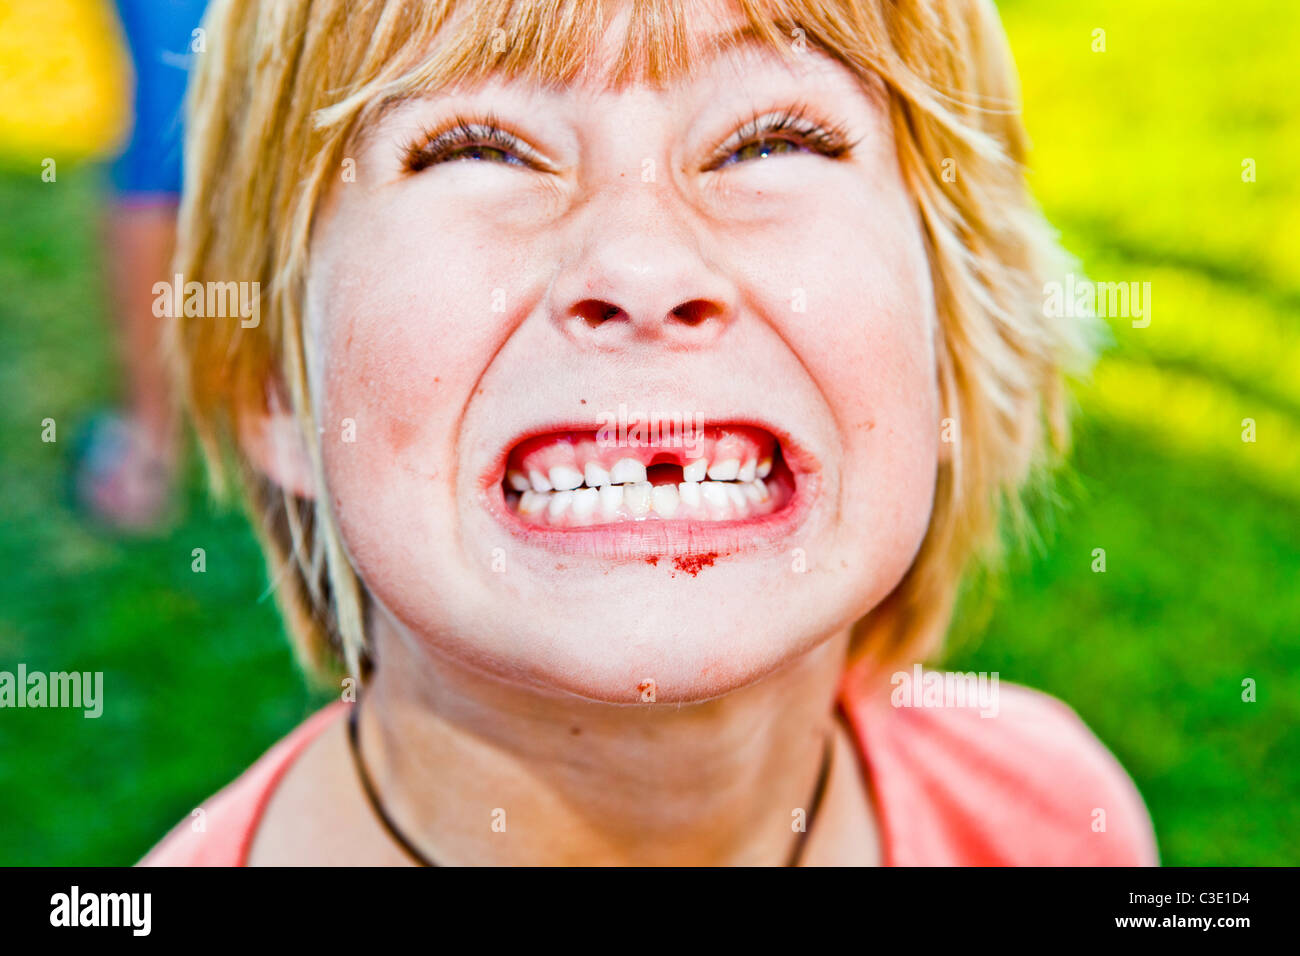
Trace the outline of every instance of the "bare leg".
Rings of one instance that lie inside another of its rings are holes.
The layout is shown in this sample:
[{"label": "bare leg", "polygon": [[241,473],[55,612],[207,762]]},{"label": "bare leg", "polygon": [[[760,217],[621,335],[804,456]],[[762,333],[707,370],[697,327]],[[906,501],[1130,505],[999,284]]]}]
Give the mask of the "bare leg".
[{"label": "bare leg", "polygon": [[161,342],[165,319],[153,315],[154,283],[168,280],[169,266],[176,235],[176,202],[161,198],[154,201],[112,202],[108,212],[106,252],[114,313],[118,328],[118,351],[125,378],[125,407],[123,415],[130,439],[122,442],[122,453],[112,460],[106,472],[96,475],[88,491],[89,504],[100,519],[120,527],[141,529],[156,525],[166,507],[176,463],[179,440],[179,418]]},{"label": "bare leg", "polygon": [[128,387],[127,401],[131,416],[162,455],[173,459],[178,421],[169,376],[161,345],[164,320],[153,315],[154,283],[172,280],[168,273],[176,236],[176,204],[163,200],[151,203],[114,203],[109,214],[109,255],[116,312],[121,325],[120,352]]}]

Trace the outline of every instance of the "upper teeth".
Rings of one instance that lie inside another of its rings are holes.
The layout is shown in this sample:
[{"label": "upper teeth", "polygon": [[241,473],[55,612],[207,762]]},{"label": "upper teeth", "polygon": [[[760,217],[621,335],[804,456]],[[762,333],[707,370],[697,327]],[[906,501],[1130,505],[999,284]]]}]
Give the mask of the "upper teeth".
[{"label": "upper teeth", "polygon": [[647,473],[645,465],[636,459],[625,458],[616,462],[610,470],[610,481],[615,484],[621,484],[641,482],[645,481]]},{"label": "upper teeth", "polygon": [[717,481],[731,481],[737,478],[740,468],[740,462],[734,458],[717,462],[708,468],[708,478]]},{"label": "upper teeth", "polygon": [[574,490],[583,485],[585,475],[575,469],[564,465],[558,465],[551,468],[548,475],[550,484],[558,491]]},{"label": "upper teeth", "polygon": [[[587,462],[581,472],[569,465],[556,465],[544,473],[538,469],[531,469],[526,473],[513,469],[506,473],[506,484],[515,492],[552,492],[561,494],[582,489],[602,489],[611,486],[632,486],[647,483],[647,466],[637,459],[623,457],[608,470],[596,462]],[[711,467],[707,459],[698,458],[682,466],[683,496],[695,497],[693,493],[685,490],[684,486],[709,482],[737,482],[744,484],[769,477],[772,469],[772,459],[766,458],[761,461],[751,458],[743,462],[734,458],[717,461]],[[570,501],[566,497],[565,504],[556,507],[567,508]]]}]

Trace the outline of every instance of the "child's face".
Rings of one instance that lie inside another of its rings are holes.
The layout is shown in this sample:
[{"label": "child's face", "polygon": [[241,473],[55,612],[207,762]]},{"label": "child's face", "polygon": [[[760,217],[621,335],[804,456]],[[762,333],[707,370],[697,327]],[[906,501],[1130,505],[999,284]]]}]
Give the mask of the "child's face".
[{"label": "child's face", "polygon": [[[402,105],[379,121],[355,155],[356,182],[341,181],[321,212],[313,237],[308,303],[326,480],[350,557],[372,595],[421,645],[515,679],[606,700],[637,701],[649,680],[659,701],[716,696],[754,680],[860,617],[888,593],[907,569],[928,527],[939,446],[932,287],[919,222],[898,166],[886,109],[848,70],[810,49],[794,67],[756,50],[717,59],[663,94],[642,86],[609,93],[594,85],[552,90],[498,82]],[[853,149],[837,158],[798,138],[805,125],[756,135],[717,166],[715,154],[746,122],[802,103],[810,124],[841,127]],[[420,135],[463,116],[478,124],[489,111],[523,146],[489,140],[433,163]],[[620,405],[633,438],[637,419],[658,414],[704,424],[704,436],[674,432],[655,449],[617,444]],[[684,489],[702,456],[724,484]],[[701,8],[687,22],[710,34],[732,26]],[[578,474],[597,488],[559,492]]]}]

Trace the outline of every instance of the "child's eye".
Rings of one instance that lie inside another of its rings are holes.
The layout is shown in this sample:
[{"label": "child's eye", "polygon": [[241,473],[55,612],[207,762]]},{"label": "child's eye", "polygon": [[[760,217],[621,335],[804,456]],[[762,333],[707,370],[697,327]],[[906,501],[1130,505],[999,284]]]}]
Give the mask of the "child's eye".
[{"label": "child's eye", "polygon": [[[841,126],[824,126],[807,117],[805,107],[799,106],[776,113],[754,117],[714,152],[704,167],[704,171],[712,171],[726,166],[788,152],[812,151],[833,158],[846,156],[856,144]],[[545,168],[545,163],[518,137],[507,131],[490,115],[480,122],[458,117],[440,131],[427,131],[405,148],[402,165],[409,174],[437,164],[462,160],[485,161],[528,168]]]},{"label": "child's eye", "polygon": [[777,153],[791,151],[801,151],[804,147],[799,143],[790,139],[763,137],[765,138],[750,141],[733,152],[722,162],[717,166],[724,166],[754,158],[764,158]]},{"label": "child's eye", "polygon": [[485,161],[529,168],[543,168],[543,164],[533,151],[516,136],[502,128],[494,118],[488,117],[480,122],[456,117],[450,126],[440,131],[427,131],[405,148],[402,167],[409,173],[414,173],[436,164],[462,160]]},{"label": "child's eye", "polygon": [[752,118],[714,153],[704,167],[704,171],[711,171],[740,162],[764,158],[786,152],[812,151],[835,159],[848,155],[858,140],[851,140],[845,129],[838,125],[824,126],[809,117],[807,108],[801,105],[780,112]]}]

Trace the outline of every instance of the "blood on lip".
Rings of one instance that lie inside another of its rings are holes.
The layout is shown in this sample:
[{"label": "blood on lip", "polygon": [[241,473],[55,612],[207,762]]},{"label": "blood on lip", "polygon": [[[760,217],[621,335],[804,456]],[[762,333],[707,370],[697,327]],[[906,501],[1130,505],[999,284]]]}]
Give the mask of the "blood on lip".
[{"label": "blood on lip", "polygon": [[674,567],[694,577],[698,575],[703,568],[712,566],[719,555],[716,551],[700,554],[685,555],[674,558]]}]

